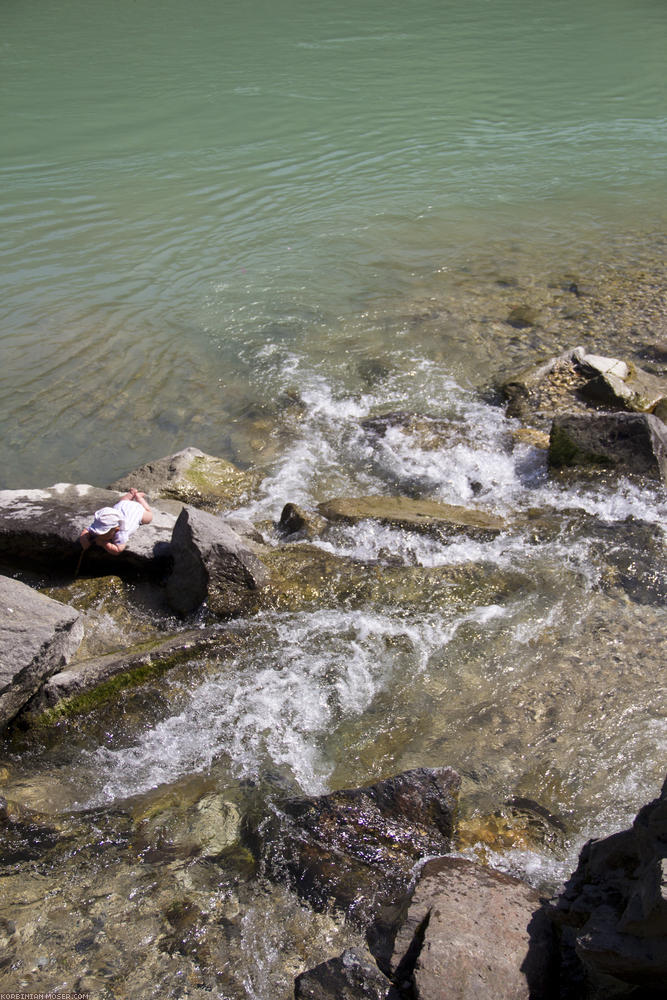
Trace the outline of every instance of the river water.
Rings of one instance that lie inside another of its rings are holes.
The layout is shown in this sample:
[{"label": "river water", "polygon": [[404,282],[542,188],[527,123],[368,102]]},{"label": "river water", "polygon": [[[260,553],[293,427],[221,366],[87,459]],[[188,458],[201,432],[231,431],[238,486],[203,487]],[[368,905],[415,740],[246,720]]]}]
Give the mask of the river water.
[{"label": "river water", "polygon": [[[332,532],[318,545],[332,578],[307,607],[279,608],[231,625],[220,658],[182,666],[83,723],[67,722],[39,739],[17,732],[2,749],[9,797],[71,825],[71,810],[95,816],[44,860],[7,860],[4,915],[18,927],[2,988],[88,988],[99,996],[289,997],[294,973],[340,951],[356,934],[333,918],[309,914],[286,891],[264,884],[242,851],[215,861],[192,850],[193,831],[211,801],[214,820],[264,809],[275,797],[364,784],[411,767],[452,765],[463,774],[461,849],[549,890],[570,872],[583,840],[624,827],[663,783],[666,739],[664,685],[664,491],[625,480],[578,487],[549,479],[542,449],[512,444],[510,423],[488,391],[497,377],[581,343],[643,363],[665,332],[667,13],[659,2],[466,3],[181,2],[35,3],[5,5],[0,46],[2,149],[0,487],[37,487],[61,481],[106,483],[140,464],[191,444],[261,473],[261,485],[240,512],[268,524],[289,500],[308,508],[333,495],[393,492],[476,506],[519,524],[493,541],[434,539],[365,524]],[[103,601],[85,610],[89,648],[129,643],[171,623],[138,589],[134,617],[121,619]],[[450,434],[436,439],[397,424],[381,437],[363,430],[364,417],[407,409],[448,423]],[[514,797],[529,798],[560,819],[543,838],[521,837],[504,805]],[[506,322],[515,306],[534,309],[536,321],[519,330]]]}]

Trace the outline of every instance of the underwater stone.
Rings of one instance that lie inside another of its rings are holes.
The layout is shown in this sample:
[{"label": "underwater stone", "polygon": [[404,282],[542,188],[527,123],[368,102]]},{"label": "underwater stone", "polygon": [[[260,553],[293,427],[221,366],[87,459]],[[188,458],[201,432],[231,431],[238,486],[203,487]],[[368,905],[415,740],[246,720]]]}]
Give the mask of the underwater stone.
[{"label": "underwater stone", "polygon": [[295,979],[294,1000],[398,1000],[399,995],[392,983],[378,968],[370,955],[357,948],[349,948],[341,956],[328,960],[300,975]]}]

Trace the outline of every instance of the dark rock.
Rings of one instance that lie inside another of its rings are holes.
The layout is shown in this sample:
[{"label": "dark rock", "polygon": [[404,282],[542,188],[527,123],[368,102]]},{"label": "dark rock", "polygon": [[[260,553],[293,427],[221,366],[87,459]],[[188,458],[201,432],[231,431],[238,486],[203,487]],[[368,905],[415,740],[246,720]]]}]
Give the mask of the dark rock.
[{"label": "dark rock", "polygon": [[294,503],[287,503],[283,508],[277,529],[286,536],[290,536],[290,541],[301,539],[311,539],[317,537],[324,530],[326,523],[324,519],[308,513]]},{"label": "dark rock", "polygon": [[417,864],[426,857],[443,854],[450,849],[460,778],[451,768],[427,769],[419,768],[361,789],[343,790],[318,797],[291,799],[283,803],[279,813],[259,825],[254,835],[257,847],[267,862],[267,869],[274,878],[287,878],[296,891],[318,909],[324,909],[332,902],[365,929],[371,949],[383,969],[391,953],[391,938],[402,900],[407,892]]},{"label": "dark rock", "polygon": [[[81,549],[78,542],[80,532],[90,524],[95,510],[105,506],[114,506],[121,494],[86,485],[58,484],[47,489],[0,491],[0,564],[10,568],[33,569],[50,574],[63,573],[74,574],[77,570]],[[163,573],[169,564],[171,535],[176,517],[152,503],[153,521],[141,527],[131,535],[126,548],[120,555],[110,555],[98,547],[87,550],[80,567],[81,572],[120,573],[128,569],[145,573]]]},{"label": "dark rock", "polygon": [[586,982],[592,996],[616,995],[621,984],[641,987],[643,996],[665,996],[667,977],[667,780],[658,798],[641,809],[631,828],[601,840],[588,841],[581,852],[578,867],[548,912],[560,930],[562,968],[569,970],[571,988],[562,994],[569,999],[583,995],[580,982]]},{"label": "dark rock", "polygon": [[507,528],[505,522],[497,516],[473,509],[426,500],[415,500],[404,497],[369,496],[354,498],[335,498],[319,505],[318,510],[323,517],[332,521],[341,521],[353,524],[365,519],[371,519],[396,527],[440,535],[466,534],[474,538],[487,539],[495,537]]},{"label": "dark rock", "polygon": [[592,413],[587,415],[567,414],[554,418],[550,438],[549,463],[553,468],[573,466],[614,470],[622,474],[638,474],[667,481],[667,428],[657,417],[647,414],[613,413]]},{"label": "dark rock", "polygon": [[446,996],[455,1000],[514,1000],[534,998],[548,1000],[557,996],[554,977],[556,955],[553,930],[541,906],[539,895],[528,886],[505,875],[460,858],[442,858],[426,862],[420,874],[403,923],[396,938],[391,964],[392,974],[397,985],[416,1000],[440,1000],[443,995],[443,982],[447,984]]},{"label": "dark rock", "polygon": [[0,576],[0,728],[5,726],[34,694],[45,680],[65,664],[77,649],[83,637],[83,628],[79,613],[35,591],[18,581]]},{"label": "dark rock", "polygon": [[206,600],[213,614],[227,617],[242,613],[256,604],[259,590],[268,583],[268,572],[250,545],[234,532],[226,522],[218,516],[186,506],[181,512],[174,527],[171,546],[173,561],[173,571],[167,582],[167,597],[171,607],[180,615],[185,615],[197,608]]},{"label": "dark rock", "polygon": [[399,995],[392,983],[379,969],[371,957],[359,949],[352,948],[345,951],[341,956],[331,959],[300,975],[295,979],[294,1000],[398,1000]]}]

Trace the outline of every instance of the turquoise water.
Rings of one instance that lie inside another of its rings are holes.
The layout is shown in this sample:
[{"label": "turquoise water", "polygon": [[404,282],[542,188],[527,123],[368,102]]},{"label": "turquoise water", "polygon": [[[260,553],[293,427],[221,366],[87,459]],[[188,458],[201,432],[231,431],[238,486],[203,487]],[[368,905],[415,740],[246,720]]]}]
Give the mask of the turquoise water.
[{"label": "turquoise water", "polygon": [[112,5],[36,0],[3,5],[0,48],[2,81],[0,98],[2,213],[0,336],[1,351],[2,486],[12,487],[64,480],[103,482],[142,462],[191,443],[248,463],[255,456],[231,448],[225,428],[244,421],[249,409],[283,389],[283,353],[271,368],[271,350],[295,351],[302,371],[324,370],[377,337],[377,315],[392,317],[428,291],[430,277],[518,242],[529,260],[560,261],[576,248],[595,257],[625,233],[639,239],[664,227],[667,153],[667,11],[663,3],[561,0],[544,6],[512,0],[455,3],[311,2],[117,1]]}]

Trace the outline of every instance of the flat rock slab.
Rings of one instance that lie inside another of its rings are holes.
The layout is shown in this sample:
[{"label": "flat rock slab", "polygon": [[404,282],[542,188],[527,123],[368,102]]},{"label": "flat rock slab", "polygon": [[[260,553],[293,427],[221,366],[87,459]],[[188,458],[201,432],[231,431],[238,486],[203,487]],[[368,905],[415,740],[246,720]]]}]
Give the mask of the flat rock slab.
[{"label": "flat rock slab", "polygon": [[8,577],[0,577],[0,728],[4,727],[36,692],[45,679],[61,668],[75,652],[83,637],[83,627],[79,613],[33,590],[29,587]]},{"label": "flat rock slab", "polygon": [[542,910],[539,896],[532,888],[510,877],[460,858],[441,858],[424,864],[407,912],[406,919],[395,940],[392,968],[397,985],[412,988],[415,1000],[507,1000],[549,999],[558,995],[554,990],[555,947],[549,920]]},{"label": "flat rock slab", "polygon": [[142,648],[133,647],[127,650],[79,661],[53,674],[39,690],[27,708],[31,717],[37,718],[54,709],[76,710],[78,706],[85,707],[81,697],[97,690],[99,695],[98,702],[104,700],[106,687],[106,697],[110,697],[117,688],[119,679],[125,676],[128,687],[147,668],[158,670],[202,655],[211,656],[224,644],[224,635],[217,627],[205,629],[187,630],[161,642]]},{"label": "flat rock slab", "polygon": [[446,534],[466,534],[472,537],[483,539],[495,537],[508,527],[502,518],[478,510],[426,500],[416,500],[404,497],[367,496],[354,498],[334,498],[319,505],[318,512],[328,520],[353,524],[368,518],[392,526],[427,533]]},{"label": "flat rock slab", "polygon": [[[68,571],[75,572],[81,550],[78,541],[79,533],[90,524],[95,510],[105,506],[113,506],[122,494],[88,485],[60,483],[46,489],[0,491],[0,563],[15,568],[28,568],[47,573]],[[126,549],[118,556],[111,555],[98,548],[85,552],[80,571],[118,572],[130,567],[146,572],[163,569],[169,560],[171,535],[176,517],[152,503],[153,521],[148,525],[142,525],[131,535]]]}]

